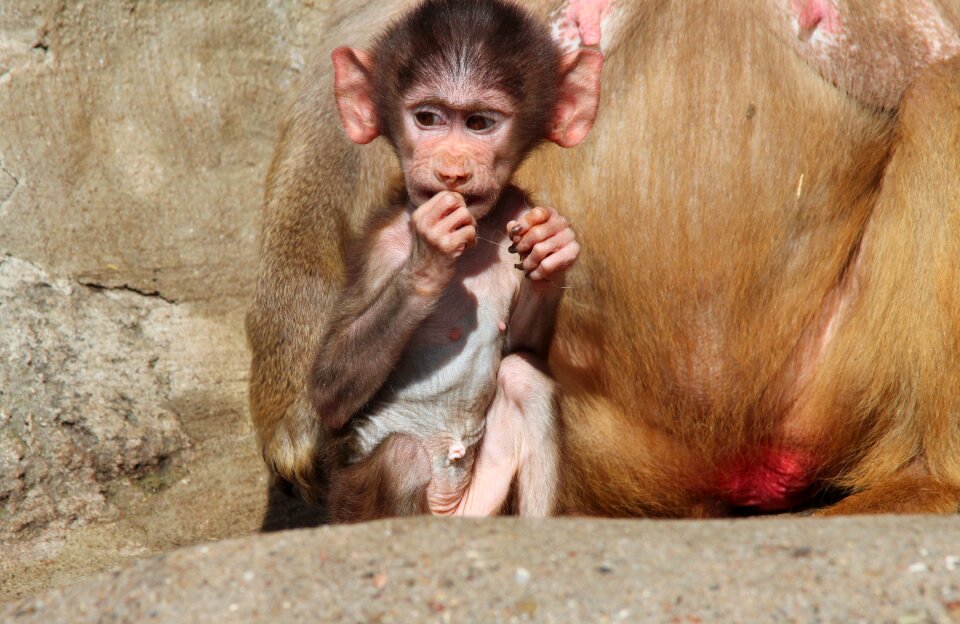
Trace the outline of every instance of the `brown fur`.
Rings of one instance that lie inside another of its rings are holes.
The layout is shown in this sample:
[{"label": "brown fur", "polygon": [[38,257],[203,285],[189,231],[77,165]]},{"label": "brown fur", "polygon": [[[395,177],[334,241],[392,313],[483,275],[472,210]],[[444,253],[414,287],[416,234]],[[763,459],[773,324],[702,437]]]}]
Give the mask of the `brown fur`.
[{"label": "brown fur", "polygon": [[[751,0],[686,2],[625,2],[618,38],[608,48],[601,115],[590,139],[575,151],[543,148],[521,169],[518,182],[545,200],[569,207],[585,251],[561,310],[550,365],[562,390],[562,507],[569,513],[672,516],[708,515],[725,512],[708,485],[718,467],[763,445],[788,440],[820,458],[814,487],[835,485],[858,492],[836,511],[952,512],[960,498],[960,155],[960,66],[956,60],[923,70],[896,113],[869,108],[826,80],[783,39],[782,15]],[[322,433],[304,395],[306,369],[342,272],[341,243],[360,217],[386,196],[384,150],[360,153],[339,134],[325,68],[310,78],[286,125],[268,183],[259,291],[247,324],[254,353],[251,388],[252,413],[268,464],[311,496],[325,487],[317,451]],[[821,351],[808,338],[821,332],[829,312],[838,319],[832,341]],[[357,21],[385,16],[386,9],[369,8]],[[334,30],[325,41],[340,44],[345,33]],[[902,476],[920,462],[921,475]]]},{"label": "brown fur", "polygon": [[[556,101],[560,75],[560,52],[543,26],[518,5],[506,2],[495,12],[485,0],[460,0],[453,6],[442,0],[427,0],[417,11],[404,14],[373,47],[374,70],[372,76],[374,99],[380,114],[383,134],[396,144],[400,113],[398,105],[406,90],[417,84],[442,84],[459,75],[465,65],[473,82],[502,91],[513,100],[518,112],[514,140],[519,154],[525,154],[547,135],[552,117],[552,107],[544,104]],[[461,58],[464,50],[471,50],[469,57]]]},{"label": "brown fur", "polygon": [[[363,462],[343,468],[336,468],[332,474],[329,501],[329,516],[340,522],[350,522],[396,516],[428,513],[427,490],[431,477],[429,457],[423,447],[415,438],[402,434],[394,434],[382,442]],[[397,470],[396,466],[402,466],[404,470]]]}]

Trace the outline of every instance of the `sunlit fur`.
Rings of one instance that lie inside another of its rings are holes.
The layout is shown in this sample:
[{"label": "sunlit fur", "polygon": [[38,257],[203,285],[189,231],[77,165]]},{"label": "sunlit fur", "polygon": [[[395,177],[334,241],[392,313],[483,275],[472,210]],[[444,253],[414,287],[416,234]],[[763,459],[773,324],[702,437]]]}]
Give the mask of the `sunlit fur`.
[{"label": "sunlit fur", "polygon": [[[816,485],[838,484],[860,490],[882,484],[917,462],[925,462],[931,475],[945,484],[960,485],[960,354],[956,278],[960,239],[957,169],[957,113],[945,91],[958,74],[940,70],[941,92],[935,96],[915,88],[905,103],[899,128],[895,116],[866,109],[824,81],[763,25],[771,16],[736,3],[688,3],[654,12],[607,59],[601,115],[591,139],[575,154],[548,149],[522,169],[520,182],[541,190],[541,200],[585,209],[575,217],[586,251],[562,311],[552,365],[567,398],[563,407],[568,465],[565,505],[572,510],[611,514],[714,514],[711,480],[726,464],[771,443],[799,447],[817,459]],[[573,177],[568,173],[584,162],[604,164]],[[815,343],[828,328],[832,337],[824,347]],[[831,296],[839,291],[844,306],[831,306]]]},{"label": "sunlit fur", "polygon": [[[869,108],[829,82],[798,52],[779,2],[693,0],[682,2],[623,2],[617,41],[605,42],[604,94],[598,124],[585,144],[574,151],[543,148],[523,167],[519,182],[571,216],[585,249],[570,279],[550,366],[563,393],[561,501],[568,513],[675,516],[712,515],[729,511],[711,492],[713,475],[730,459],[749,455],[760,445],[786,441],[819,458],[815,485],[837,484],[859,492],[839,505],[836,511],[953,511],[960,500],[960,185],[960,69],[956,61],[923,71],[896,114]],[[388,190],[391,159],[384,146],[357,149],[342,136],[330,96],[329,73],[321,62],[291,112],[268,181],[259,290],[247,324],[254,353],[250,405],[268,464],[310,493],[324,488],[310,442],[286,443],[316,435],[315,416],[305,409],[303,376],[342,272],[341,243]],[[353,2],[335,5],[328,45],[364,41],[401,3],[378,3],[357,14]]]}]

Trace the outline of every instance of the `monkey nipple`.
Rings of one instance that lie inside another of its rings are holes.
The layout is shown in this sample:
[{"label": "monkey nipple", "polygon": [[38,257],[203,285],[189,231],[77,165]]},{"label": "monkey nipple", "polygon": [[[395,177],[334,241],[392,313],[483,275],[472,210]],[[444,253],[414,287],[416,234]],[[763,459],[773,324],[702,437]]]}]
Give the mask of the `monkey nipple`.
[{"label": "monkey nipple", "polygon": [[458,441],[452,444],[449,448],[447,458],[452,463],[457,461],[465,456],[466,449],[462,442]]},{"label": "monkey nipple", "polygon": [[498,328],[501,333],[505,332],[507,328],[507,326],[505,322],[501,320],[501,321],[498,322]]}]

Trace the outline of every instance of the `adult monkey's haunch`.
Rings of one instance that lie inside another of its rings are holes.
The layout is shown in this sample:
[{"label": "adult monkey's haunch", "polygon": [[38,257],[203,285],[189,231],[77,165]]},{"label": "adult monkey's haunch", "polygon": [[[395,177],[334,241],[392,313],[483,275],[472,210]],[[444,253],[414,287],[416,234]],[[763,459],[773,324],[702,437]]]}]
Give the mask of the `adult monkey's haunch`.
[{"label": "adult monkey's haunch", "polygon": [[[683,516],[726,513],[738,507],[776,511],[800,504],[826,488],[853,493],[832,511],[955,511],[960,500],[960,79],[957,28],[960,12],[955,2],[927,0],[689,0],[682,2],[639,0],[615,4],[600,22],[606,59],[601,115],[589,139],[576,150],[537,151],[519,173],[518,182],[566,210],[585,249],[559,317],[549,364],[562,392],[560,508],[572,513]],[[380,180],[388,155],[346,150],[327,86],[328,74],[311,77],[286,126],[269,182],[260,281],[249,324],[254,352],[251,405],[266,459],[275,471],[308,493],[324,491],[324,475],[317,470],[319,422],[306,397],[306,372],[344,267],[340,242],[387,193]],[[388,2],[351,17],[346,2],[329,43],[365,39],[400,3]],[[577,0],[580,10],[601,7]]]},{"label": "adult monkey's haunch", "polygon": [[364,145],[383,133],[399,156],[404,179],[403,194],[373,217],[347,255],[350,268],[319,346],[309,385],[319,418],[329,429],[330,513],[333,520],[351,521],[418,512],[488,515],[500,511],[516,476],[517,509],[521,515],[546,516],[553,510],[558,475],[552,382],[543,371],[564,273],[580,254],[572,229],[555,211],[541,207],[530,209],[523,192],[508,183],[520,161],[545,137],[567,147],[580,143],[592,127],[599,98],[600,54],[584,50],[562,56],[545,26],[514,4],[500,0],[428,0],[391,26],[368,51],[345,47],[334,50],[335,95],[345,129],[351,140]]}]

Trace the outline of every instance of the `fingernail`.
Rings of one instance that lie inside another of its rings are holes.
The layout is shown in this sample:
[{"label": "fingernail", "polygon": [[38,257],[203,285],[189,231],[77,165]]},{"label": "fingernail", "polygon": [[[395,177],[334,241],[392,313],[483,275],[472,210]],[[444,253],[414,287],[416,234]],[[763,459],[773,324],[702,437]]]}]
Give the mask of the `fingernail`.
[{"label": "fingernail", "polygon": [[514,265],[514,268],[518,270],[523,270],[522,263],[518,263]]},{"label": "fingernail", "polygon": [[514,244],[509,247],[508,248],[508,252],[512,254],[517,253],[517,248],[516,244]]},{"label": "fingernail", "polygon": [[518,234],[522,231],[522,226],[518,224],[511,229],[511,233],[514,234]]}]

